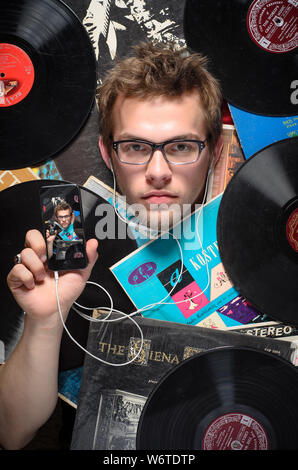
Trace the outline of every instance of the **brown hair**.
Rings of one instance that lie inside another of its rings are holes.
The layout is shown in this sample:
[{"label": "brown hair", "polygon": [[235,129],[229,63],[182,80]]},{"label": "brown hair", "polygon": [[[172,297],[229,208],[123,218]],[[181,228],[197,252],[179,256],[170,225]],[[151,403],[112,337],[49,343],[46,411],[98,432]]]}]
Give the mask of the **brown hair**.
[{"label": "brown hair", "polygon": [[57,204],[54,210],[54,214],[56,218],[57,216],[58,211],[67,210],[71,211],[70,212],[71,215],[73,211],[71,206],[66,202],[64,202],[62,201]]},{"label": "brown hair", "polygon": [[167,45],[160,43],[142,43],[134,47],[135,55],[126,58],[117,62],[115,66],[108,73],[103,83],[98,89],[97,97],[98,103],[100,130],[104,143],[108,149],[110,148],[113,127],[112,110],[118,95],[122,94],[127,97],[134,97],[142,99],[156,96],[177,97],[194,90],[198,90],[205,113],[205,123],[207,127],[207,137],[210,149],[213,150],[221,133],[222,121],[221,111],[222,97],[219,84],[207,69],[207,59],[198,53],[189,53],[186,48],[179,48],[173,44]]}]

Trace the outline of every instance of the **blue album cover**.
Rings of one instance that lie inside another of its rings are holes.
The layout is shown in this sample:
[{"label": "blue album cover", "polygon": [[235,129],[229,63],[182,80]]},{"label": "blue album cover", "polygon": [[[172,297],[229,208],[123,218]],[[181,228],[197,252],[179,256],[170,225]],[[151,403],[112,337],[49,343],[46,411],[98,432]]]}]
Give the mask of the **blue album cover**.
[{"label": "blue album cover", "polygon": [[[241,297],[230,282],[221,261],[218,248],[216,232],[216,224],[218,211],[222,195],[219,195],[204,206],[196,210],[192,215],[187,217],[179,224],[173,227],[170,233],[164,233],[158,238],[147,243],[110,268],[116,278],[138,309],[143,309],[141,313],[144,317],[193,325],[197,325],[218,328],[230,327],[253,322],[260,318],[258,312]],[[180,246],[182,251],[183,263],[181,263],[181,257]],[[175,239],[179,239],[180,247]]]},{"label": "blue album cover", "polygon": [[298,136],[298,116],[282,117],[275,117],[252,114],[233,106],[229,104],[231,114],[240,142],[245,158],[248,159],[258,151],[275,142],[291,137]]}]

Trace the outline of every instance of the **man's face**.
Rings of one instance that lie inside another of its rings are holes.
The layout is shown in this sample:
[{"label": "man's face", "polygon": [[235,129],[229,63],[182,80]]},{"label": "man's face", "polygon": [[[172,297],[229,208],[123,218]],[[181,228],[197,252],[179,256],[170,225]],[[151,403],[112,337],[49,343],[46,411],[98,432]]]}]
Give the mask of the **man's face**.
[{"label": "man's face", "polygon": [[65,209],[67,210],[58,210],[57,213],[57,220],[58,222],[64,230],[67,229],[72,222],[72,215],[69,209]]},{"label": "man's face", "polygon": [[[116,178],[120,192],[126,196],[128,204],[142,204],[146,209],[147,221],[151,213],[151,226],[160,222],[164,216],[170,217],[170,224],[177,220],[174,210],[174,215],[166,208],[171,206],[180,208],[179,213],[183,214],[183,206],[201,202],[210,161],[209,149],[205,147],[196,162],[184,165],[175,165],[167,163],[160,150],[156,150],[150,162],[143,165],[131,165],[120,162],[113,149],[111,157]],[[181,97],[169,98],[159,97],[142,100],[135,98],[118,97],[114,106],[113,113],[114,125],[113,140],[138,139],[159,143],[173,139],[195,139],[203,141],[207,138],[202,106],[198,92],[194,91]],[[109,167],[107,153],[101,146],[101,154]]]}]

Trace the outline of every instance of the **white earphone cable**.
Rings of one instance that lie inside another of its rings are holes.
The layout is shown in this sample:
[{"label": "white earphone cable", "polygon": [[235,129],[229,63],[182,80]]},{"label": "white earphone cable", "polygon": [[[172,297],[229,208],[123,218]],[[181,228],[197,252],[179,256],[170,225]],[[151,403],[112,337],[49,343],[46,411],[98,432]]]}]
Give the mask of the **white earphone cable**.
[{"label": "white earphone cable", "polygon": [[[143,348],[144,338],[142,330],[136,321],[132,317],[142,312],[153,308],[159,305],[172,305],[189,301],[203,294],[210,284],[210,275],[207,261],[198,229],[198,225],[206,199],[209,185],[209,179],[211,172],[211,165],[210,165],[206,181],[204,194],[202,203],[198,213],[195,228],[197,237],[205,259],[205,264],[207,271],[208,281],[206,287],[202,291],[190,298],[176,302],[164,302],[171,294],[181,279],[183,272],[183,252],[180,244],[177,238],[173,233],[167,231],[163,232],[172,236],[177,243],[179,249],[181,264],[179,275],[169,293],[162,300],[147,305],[128,314],[113,308],[113,299],[107,290],[99,284],[92,281],[87,281],[87,284],[91,284],[97,286],[105,292],[109,298],[111,303],[110,307],[86,307],[74,302],[72,309],[82,317],[91,322],[105,322],[107,323],[122,320],[126,318],[131,320],[139,330],[141,338],[139,349],[132,359],[123,363],[111,363],[93,354],[81,345],[71,334],[64,321],[60,303],[58,288],[59,284],[59,275],[57,271],[54,272],[57,303],[59,315],[65,331],[73,342],[82,350],[91,357],[105,364],[113,366],[124,366],[134,362],[141,353]],[[113,203],[114,209],[118,217],[127,224],[133,224],[139,228],[139,225],[125,219],[118,211],[116,205],[116,181],[112,165],[111,169],[113,177]],[[94,318],[79,311],[74,305],[86,310],[99,310],[103,311],[107,310],[109,314],[104,318]],[[118,313],[123,318],[110,318],[112,313]],[[148,227],[142,226],[142,230],[153,231]],[[153,236],[156,236],[155,231]]]}]

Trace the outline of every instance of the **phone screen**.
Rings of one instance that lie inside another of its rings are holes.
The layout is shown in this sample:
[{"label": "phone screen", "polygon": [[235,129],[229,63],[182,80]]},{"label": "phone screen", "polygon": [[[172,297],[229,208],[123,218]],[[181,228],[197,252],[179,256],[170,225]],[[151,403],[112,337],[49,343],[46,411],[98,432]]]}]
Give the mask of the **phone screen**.
[{"label": "phone screen", "polygon": [[86,245],[80,189],[77,185],[73,184],[60,184],[62,185],[44,186],[40,188],[40,200],[42,219],[43,235],[46,241],[48,266],[52,271],[83,269],[87,264]]}]

